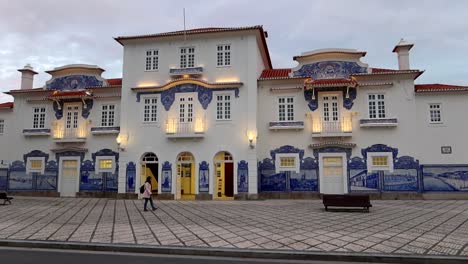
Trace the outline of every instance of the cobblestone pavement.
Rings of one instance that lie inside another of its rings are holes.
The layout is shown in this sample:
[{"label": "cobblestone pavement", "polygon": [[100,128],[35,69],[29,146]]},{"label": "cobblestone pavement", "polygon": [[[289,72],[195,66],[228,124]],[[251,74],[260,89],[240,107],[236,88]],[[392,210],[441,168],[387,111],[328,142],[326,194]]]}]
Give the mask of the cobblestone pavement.
[{"label": "cobblestone pavement", "polygon": [[138,244],[173,246],[295,250],[318,251],[450,255],[468,256],[468,202],[451,200],[447,201],[395,201],[391,200],[373,201],[373,207],[370,213],[354,212],[325,212],[320,200],[219,201],[155,201],[159,209],[155,211],[142,212],[142,200],[128,200],[73,198],[28,198],[16,197],[12,205],[0,206],[0,239],[13,239]]}]

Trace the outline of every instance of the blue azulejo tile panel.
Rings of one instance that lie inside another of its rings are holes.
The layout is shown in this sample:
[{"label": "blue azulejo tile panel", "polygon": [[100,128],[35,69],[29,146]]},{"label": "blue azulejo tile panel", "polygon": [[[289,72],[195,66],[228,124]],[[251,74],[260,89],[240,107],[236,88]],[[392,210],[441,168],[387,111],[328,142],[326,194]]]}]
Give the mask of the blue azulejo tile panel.
[{"label": "blue azulejo tile panel", "polygon": [[317,170],[301,170],[300,173],[290,173],[290,187],[291,191],[317,191],[318,189],[318,179]]},{"label": "blue azulejo tile panel", "polygon": [[241,160],[238,164],[238,172],[237,176],[238,182],[238,193],[244,193],[248,192],[248,164],[245,160]]},{"label": "blue azulejo tile panel", "polygon": [[22,161],[17,160],[12,163],[10,167],[10,172],[8,185],[8,189],[11,190],[32,190],[33,186],[33,179],[31,174],[27,174],[26,171],[25,163]]},{"label": "blue azulejo tile panel", "polygon": [[380,187],[379,181],[380,183],[380,173],[377,171],[369,173],[368,173],[367,169],[353,169],[349,171],[350,178],[349,181],[350,191],[354,192],[363,191],[378,191],[380,190],[379,185]]},{"label": "blue azulejo tile panel", "polygon": [[384,172],[383,187],[384,191],[419,191],[418,176],[418,169],[396,169],[392,172]]},{"label": "blue azulejo tile panel", "polygon": [[0,169],[0,190],[7,190],[8,174],[8,169]]},{"label": "blue azulejo tile panel", "polygon": [[209,192],[209,166],[207,162],[206,161],[202,161],[199,165],[199,192]]},{"label": "blue azulejo tile panel", "polygon": [[134,162],[130,162],[127,164],[126,173],[126,192],[132,193],[135,192],[135,188],[136,172],[136,166]]},{"label": "blue azulejo tile panel", "polygon": [[259,192],[286,191],[287,187],[286,174],[284,173],[276,173],[275,166],[273,160],[267,158],[260,162],[259,163]]},{"label": "blue azulejo tile panel", "polygon": [[118,188],[118,174],[116,173],[106,172],[102,172],[102,179],[104,179],[104,183],[105,183],[104,187],[104,191],[109,192],[117,192]]},{"label": "blue azulejo tile panel", "polygon": [[162,166],[162,177],[161,188],[161,192],[166,193],[170,193],[172,189],[172,164],[167,161],[165,161]]},{"label": "blue azulejo tile panel", "polygon": [[429,192],[468,192],[468,165],[422,165],[423,183],[424,191]]}]

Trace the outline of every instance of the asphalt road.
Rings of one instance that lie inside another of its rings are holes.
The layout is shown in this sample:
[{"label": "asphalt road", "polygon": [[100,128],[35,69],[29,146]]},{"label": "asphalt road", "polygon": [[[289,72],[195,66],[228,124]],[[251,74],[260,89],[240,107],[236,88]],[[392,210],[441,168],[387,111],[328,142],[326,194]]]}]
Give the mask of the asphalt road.
[{"label": "asphalt road", "polygon": [[230,258],[214,257],[183,256],[169,255],[143,254],[103,252],[68,250],[27,249],[23,248],[14,248],[0,247],[0,263],[11,264],[36,264],[40,263],[55,264],[101,264],[105,263],[120,264],[144,264],[148,263],[155,264],[218,264],[238,264],[243,263],[248,264],[271,263],[300,264],[363,264],[354,262],[335,262],[313,261],[291,261],[283,260],[261,259],[262,260],[254,259]]}]

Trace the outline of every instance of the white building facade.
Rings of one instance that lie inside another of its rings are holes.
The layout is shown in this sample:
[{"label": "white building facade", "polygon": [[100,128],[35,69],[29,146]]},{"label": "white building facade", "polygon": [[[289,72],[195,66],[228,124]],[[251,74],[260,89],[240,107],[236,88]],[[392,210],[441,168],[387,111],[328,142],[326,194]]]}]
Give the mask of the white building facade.
[{"label": "white building facade", "polygon": [[293,58],[299,64],[291,69],[272,69],[266,40],[267,34],[261,26],[236,28],[207,28],[148,35],[115,38],[123,47],[123,74],[121,79],[105,79],[100,76],[104,69],[90,65],[67,65],[48,72],[53,76],[43,87],[32,89],[32,79],[35,73],[29,66],[22,69],[22,88],[8,92],[15,97],[14,103],[0,104],[0,189],[16,192],[67,196],[120,194],[124,196],[138,193],[138,188],[149,175],[152,179],[153,190],[162,199],[238,199],[314,197],[321,193],[339,194],[363,192],[385,197],[434,195],[445,197],[465,197],[468,190],[468,149],[463,139],[468,127],[458,116],[468,110],[468,87],[436,84],[414,84],[423,71],[410,68],[409,57],[412,44],[402,41],[392,50],[397,54],[399,69],[374,68],[362,62],[365,52],[348,49],[330,49],[307,52]]}]

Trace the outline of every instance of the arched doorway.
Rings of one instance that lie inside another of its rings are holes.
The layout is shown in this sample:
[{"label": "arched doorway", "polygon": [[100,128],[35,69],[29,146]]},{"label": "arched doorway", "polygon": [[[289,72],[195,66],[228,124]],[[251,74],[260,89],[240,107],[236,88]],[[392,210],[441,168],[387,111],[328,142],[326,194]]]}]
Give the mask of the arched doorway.
[{"label": "arched doorway", "polygon": [[143,185],[146,180],[146,177],[150,176],[151,178],[151,185],[153,194],[157,194],[158,193],[159,171],[159,166],[158,158],[154,153],[150,152],[149,153],[145,153],[142,158],[141,164],[140,181],[141,185],[139,186]]},{"label": "arched doorway", "polygon": [[176,199],[186,199],[191,200],[195,199],[195,160],[193,154],[189,152],[181,152],[177,157],[177,173],[176,192],[176,196],[175,194]]},{"label": "arched doorway", "polygon": [[215,172],[214,183],[213,195],[214,199],[233,199],[234,195],[234,164],[232,155],[229,152],[223,151],[217,153],[214,158]]}]

